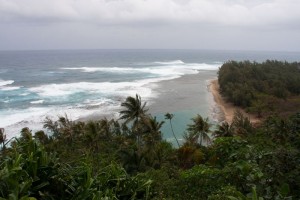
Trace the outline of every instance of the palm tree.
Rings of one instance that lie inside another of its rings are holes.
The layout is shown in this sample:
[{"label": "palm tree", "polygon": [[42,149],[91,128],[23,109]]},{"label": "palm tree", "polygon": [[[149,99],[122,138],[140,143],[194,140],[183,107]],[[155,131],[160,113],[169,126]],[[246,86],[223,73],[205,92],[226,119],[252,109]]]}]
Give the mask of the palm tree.
[{"label": "palm tree", "polygon": [[158,122],[156,119],[156,117],[152,117],[150,114],[149,116],[145,116],[141,118],[142,128],[143,128],[142,132],[144,135],[144,137],[148,146],[153,146],[156,142],[161,141],[162,138],[160,129],[164,123],[164,121]]},{"label": "palm tree", "polygon": [[120,136],[122,134],[122,130],[121,125],[118,120],[112,119],[110,121],[112,128],[111,126],[111,130],[112,134],[116,136]]},{"label": "palm tree", "polygon": [[207,133],[211,131],[209,130],[211,125],[208,122],[208,118],[203,119],[199,114],[196,117],[192,118],[193,124],[188,125],[188,129],[187,129],[197,140],[198,141],[199,139],[199,143],[202,147],[202,141],[205,141],[206,143],[210,142],[210,138]]},{"label": "palm tree", "polygon": [[110,139],[112,134],[111,131],[111,127],[112,121],[111,121],[106,118],[102,119],[99,122],[101,136],[105,139]]},{"label": "palm tree", "polygon": [[100,127],[99,123],[94,121],[90,121],[86,124],[85,129],[84,140],[89,147],[94,151],[98,152],[99,150],[99,142],[100,138],[99,137],[101,128]]},{"label": "palm tree", "polygon": [[185,142],[184,142],[183,146],[193,146],[197,145],[198,141],[198,139],[199,138],[195,137],[195,134],[190,132],[188,132],[190,133],[184,132],[183,138]]},{"label": "palm tree", "polygon": [[74,123],[71,127],[74,135],[76,139],[81,138],[79,137],[83,136],[85,127],[86,126],[85,122],[81,121],[77,121],[79,122],[74,122]]},{"label": "palm tree", "polygon": [[21,131],[21,135],[20,139],[25,141],[29,141],[32,140],[32,131],[27,127],[24,127],[24,129],[23,127]]},{"label": "palm tree", "polygon": [[66,114],[64,115],[66,116],[59,116],[58,122],[60,130],[60,132],[64,135],[62,135],[64,139],[69,139],[71,142],[72,144],[74,135],[72,128],[74,125],[74,123],[70,120]]},{"label": "palm tree", "polygon": [[125,102],[124,102],[120,105],[125,108],[124,110],[120,111],[121,116],[120,119],[125,120],[124,124],[128,124],[129,122],[133,122],[133,124],[132,129],[134,134],[136,134],[138,146],[140,144],[139,123],[140,119],[145,115],[148,110],[146,108],[145,110],[146,102],[143,105],[142,103],[141,98],[137,93],[135,98],[130,96],[126,98]]},{"label": "palm tree", "polygon": [[239,135],[245,135],[249,134],[253,132],[253,127],[251,123],[249,118],[244,116],[240,111],[236,111],[233,118],[232,125],[235,129],[235,133]]},{"label": "palm tree", "polygon": [[58,122],[56,121],[54,121],[50,118],[48,117],[47,116],[43,122],[45,124],[42,126],[52,132],[52,137],[57,138],[60,136],[60,132]]},{"label": "palm tree", "polygon": [[125,124],[129,123],[129,122],[133,121],[135,126],[137,124],[139,119],[144,115],[145,115],[148,110],[149,109],[145,109],[146,103],[146,102],[142,105],[141,97],[140,96],[136,94],[136,96],[135,98],[130,96],[126,98],[125,102],[122,103],[121,106],[126,108],[124,110],[120,111],[121,117],[119,118],[125,120]]},{"label": "palm tree", "polygon": [[169,121],[173,135],[178,145],[178,149],[180,146],[178,140],[176,137],[176,136],[173,129],[172,123],[172,119],[174,116],[174,114],[168,113],[165,114],[165,119],[168,120],[169,120]]},{"label": "palm tree", "polygon": [[214,131],[213,135],[215,136],[213,137],[230,137],[234,135],[234,128],[233,126],[228,124],[228,122],[224,122],[220,125],[218,125],[218,129]]},{"label": "palm tree", "polygon": [[49,138],[45,132],[41,130],[36,132],[35,131],[34,138],[36,139],[42,144],[46,144],[49,140]]}]

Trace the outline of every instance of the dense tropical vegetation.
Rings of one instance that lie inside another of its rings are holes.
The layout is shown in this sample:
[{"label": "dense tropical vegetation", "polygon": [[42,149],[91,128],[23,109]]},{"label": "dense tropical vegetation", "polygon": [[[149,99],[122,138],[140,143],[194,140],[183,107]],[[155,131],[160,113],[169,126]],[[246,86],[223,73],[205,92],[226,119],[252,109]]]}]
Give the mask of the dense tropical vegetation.
[{"label": "dense tropical vegetation", "polygon": [[260,117],[277,113],[283,116],[290,115],[294,110],[294,108],[300,108],[300,63],[296,62],[292,63],[268,60],[262,63],[246,61],[240,62],[230,61],[223,64],[218,73],[218,79],[222,95],[228,99],[228,101],[232,102],[236,105],[246,108],[250,112],[255,113]]},{"label": "dense tropical vegetation", "polygon": [[[44,126],[47,132],[41,131],[33,133],[28,127],[21,129],[21,137],[6,141],[4,129],[0,129],[0,199],[175,199],[223,200],[272,199],[300,199],[300,107],[294,107],[294,113],[287,117],[283,117],[276,115],[268,116],[258,127],[253,127],[248,118],[237,112],[231,124],[224,122],[216,126],[212,125],[208,119],[198,115],[191,119],[184,135],[184,142],[175,147],[163,139],[161,129],[163,123],[149,113],[140,96],[125,98],[119,119],[102,119],[86,122],[71,121],[67,116],[62,116],[56,121],[45,119]],[[174,115],[167,112],[165,117],[170,123],[171,129]]]}]

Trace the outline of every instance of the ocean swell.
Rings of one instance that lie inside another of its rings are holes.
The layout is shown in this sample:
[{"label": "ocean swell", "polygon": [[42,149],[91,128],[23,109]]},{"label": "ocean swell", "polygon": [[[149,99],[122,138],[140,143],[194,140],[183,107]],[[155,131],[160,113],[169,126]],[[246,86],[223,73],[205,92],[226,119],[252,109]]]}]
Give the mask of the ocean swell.
[{"label": "ocean swell", "polygon": [[[217,70],[221,64],[216,63],[212,64],[200,63],[186,63],[180,60],[175,60],[171,61],[152,62],[140,64],[133,64],[129,67],[68,67],[58,68],[54,72],[52,68],[50,73],[58,72],[70,77],[81,76],[80,81],[75,81],[71,78],[62,83],[53,82],[20,87],[12,85],[14,80],[0,80],[0,87],[3,97],[10,97],[10,99],[22,99],[23,101],[21,108],[9,107],[11,102],[7,100],[1,104],[7,107],[1,110],[0,116],[3,120],[1,122],[0,127],[5,127],[7,131],[12,133],[25,126],[28,126],[34,130],[40,130],[43,126],[42,121],[49,116],[53,119],[57,119],[57,115],[63,115],[67,114],[72,120],[81,119],[90,116],[104,116],[109,115],[117,116],[122,101],[128,96],[133,96],[138,93],[149,105],[153,99],[157,98],[158,94],[153,90],[156,86],[154,83],[177,78],[190,74],[196,74],[203,70]],[[99,80],[95,79],[89,79],[90,75],[99,76]],[[101,74],[105,74],[109,81],[103,81]],[[114,79],[110,80],[111,77],[118,77]],[[117,74],[121,76],[113,76]],[[81,75],[80,73],[86,73]]]}]

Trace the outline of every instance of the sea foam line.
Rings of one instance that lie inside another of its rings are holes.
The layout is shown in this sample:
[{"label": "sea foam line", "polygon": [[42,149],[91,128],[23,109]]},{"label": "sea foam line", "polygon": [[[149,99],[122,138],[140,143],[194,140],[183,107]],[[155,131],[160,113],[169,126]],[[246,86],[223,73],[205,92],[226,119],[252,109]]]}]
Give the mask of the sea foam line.
[{"label": "sea foam line", "polygon": [[32,101],[29,103],[34,104],[41,104],[45,101],[43,100],[35,100],[37,101]]},{"label": "sea foam line", "polygon": [[169,65],[176,65],[181,64],[179,65],[184,64],[186,64],[181,60],[175,60],[173,61],[158,62],[154,62],[154,64]]},{"label": "sea foam line", "polygon": [[0,79],[0,87],[7,86],[5,85],[10,85],[14,83],[14,80],[5,80],[7,81],[3,80]]},{"label": "sea foam line", "polygon": [[[184,63],[178,59],[178,61],[164,62],[171,64],[168,66],[157,66],[137,68],[108,67],[88,68],[90,67],[70,68],[62,68],[69,70],[78,70],[86,72],[99,71],[119,71],[123,72],[134,71],[141,73],[142,72],[152,74],[154,75],[154,78],[149,78],[147,79],[129,82],[82,82],[72,83],[56,84],[54,83],[30,88],[29,91],[37,93],[39,96],[44,97],[66,96],[81,92],[93,94],[93,93],[108,94],[115,94],[121,96],[131,95],[137,93],[138,93],[144,96],[147,96],[151,94],[151,90],[145,86],[146,84],[163,81],[164,80],[169,80],[181,77],[181,76],[189,74],[197,74],[201,70],[217,70],[221,64],[190,63]],[[183,65],[174,65],[174,62],[178,64],[183,63]]]},{"label": "sea foam line", "polygon": [[60,68],[63,70],[76,70],[87,73],[98,72],[122,73],[144,73],[155,74],[161,76],[172,75],[176,75],[181,74],[179,75],[190,74],[194,72],[192,71],[199,70],[217,70],[220,66],[222,64],[216,63],[212,64],[200,63],[184,63],[181,61],[174,61],[170,62],[153,62],[157,65],[153,66],[153,64],[149,64],[150,66],[141,67],[137,68],[131,67],[80,67]]}]

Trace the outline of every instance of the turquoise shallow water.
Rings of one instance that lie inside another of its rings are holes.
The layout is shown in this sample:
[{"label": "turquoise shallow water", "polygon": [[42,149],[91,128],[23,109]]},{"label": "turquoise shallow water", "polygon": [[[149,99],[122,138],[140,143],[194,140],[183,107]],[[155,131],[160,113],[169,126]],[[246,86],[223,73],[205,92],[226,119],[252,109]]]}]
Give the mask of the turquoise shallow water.
[{"label": "turquoise shallow water", "polygon": [[[181,144],[183,141],[183,136],[186,130],[188,124],[191,124],[191,118],[200,113],[196,111],[198,110],[180,110],[182,111],[173,112],[174,116],[172,120],[172,123],[175,135]],[[164,114],[156,114],[158,120],[163,120],[166,122],[165,123],[162,129],[163,136],[167,141],[172,142],[173,146],[177,146],[175,139],[171,131],[171,127],[169,121],[170,120],[165,120]]]},{"label": "turquoise shallow water", "polygon": [[[119,110],[121,102],[128,96],[132,96],[137,93],[152,106],[152,113],[162,115],[168,112],[174,113],[179,135],[190,116],[198,113],[209,117],[210,109],[210,101],[207,97],[206,84],[209,79],[215,78],[218,67],[224,62],[231,59],[242,60],[246,59],[260,61],[267,59],[274,59],[294,61],[300,58],[299,53],[285,52],[251,52],[229,51],[193,50],[53,50],[51,51],[0,51],[0,128],[5,127],[8,138],[19,134],[20,129],[26,126],[34,131],[42,128],[42,122],[46,117],[57,118],[57,116],[66,114],[74,120],[90,116],[111,116],[118,117],[117,111]],[[164,126],[165,136],[168,140],[168,134]],[[191,77],[186,79],[183,77]]]},{"label": "turquoise shallow water", "polygon": [[177,147],[176,141],[174,139],[169,122],[169,120],[165,120],[165,113],[172,113],[174,116],[172,120],[173,127],[177,138],[182,142],[183,135],[186,130],[188,124],[191,124],[192,122],[191,118],[195,117],[198,114],[205,118],[208,117],[211,123],[217,123],[216,115],[214,115],[214,109],[216,106],[212,96],[208,89],[208,85],[210,84],[210,80],[214,79],[217,75],[217,71],[211,71],[199,72],[198,74],[192,75],[186,75],[180,78],[162,82],[158,84],[159,86],[156,90],[159,94],[159,98],[155,100],[155,102],[149,105],[150,109],[150,113],[157,117],[157,119],[161,121],[165,121],[165,124],[163,125],[162,132],[164,137],[167,141],[171,141]]}]

